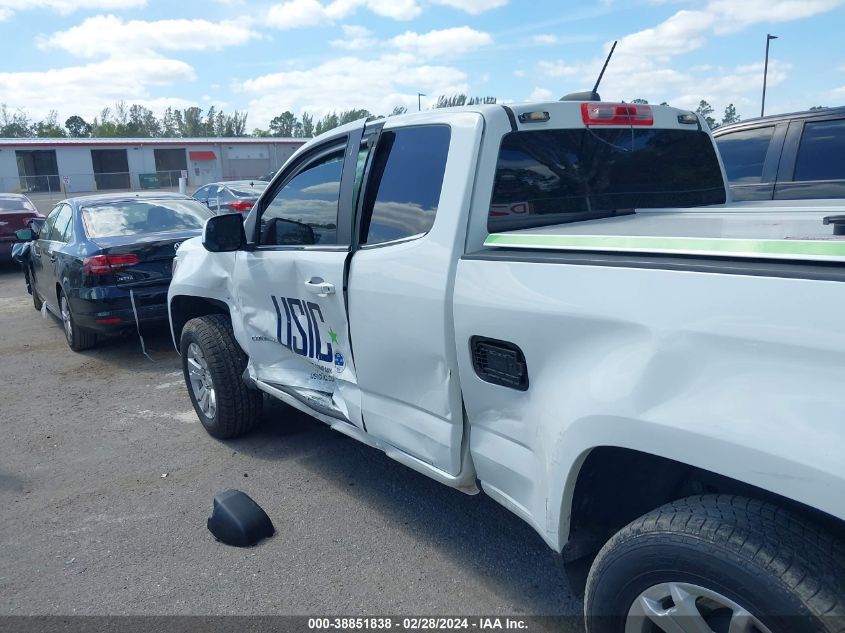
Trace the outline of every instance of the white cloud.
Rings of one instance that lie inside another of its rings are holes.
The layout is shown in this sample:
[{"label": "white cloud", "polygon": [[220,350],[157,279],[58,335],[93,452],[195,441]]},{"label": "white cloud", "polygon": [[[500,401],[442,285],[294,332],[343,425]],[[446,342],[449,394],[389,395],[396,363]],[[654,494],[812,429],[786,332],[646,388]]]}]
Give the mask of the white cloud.
[{"label": "white cloud", "polygon": [[554,100],[554,93],[547,89],[539,87],[535,87],[531,94],[528,96],[527,101],[547,101]]},{"label": "white cloud", "polygon": [[538,44],[549,45],[555,44],[558,40],[557,36],[550,34],[538,34],[531,37],[532,41]]},{"label": "white cloud", "polygon": [[344,35],[343,39],[337,39],[330,42],[331,46],[348,50],[361,50],[373,47],[377,44],[377,40],[373,37],[373,32],[366,28],[361,26],[351,25],[343,25],[342,28]]},{"label": "white cloud", "polygon": [[744,0],[740,3],[733,0],[710,0],[707,6],[707,12],[715,14],[718,19],[716,31],[720,33],[735,32],[755,23],[785,22],[813,16],[828,11],[845,3],[843,0]]},{"label": "white cloud", "polygon": [[[641,58],[653,56],[664,57],[682,54],[700,48],[706,41],[706,35],[716,20],[716,16],[704,11],[688,11],[684,10],[677,13],[658,25],[626,36],[620,39],[615,55],[626,58]],[[618,61],[615,56],[613,62]]]},{"label": "white cloud", "polygon": [[520,78],[526,76],[526,71],[525,71],[521,69],[518,69],[513,71],[513,75]]},{"label": "white cloud", "polygon": [[582,68],[578,66],[566,64],[563,60],[558,60],[554,61],[540,61],[537,66],[540,74],[549,77],[570,77],[578,75],[582,72]]},{"label": "white cloud", "polygon": [[[694,109],[702,98],[708,100],[719,115],[727,104],[734,103],[740,111],[752,114],[756,110],[762,83],[762,63],[740,64],[728,68],[692,62],[675,69],[673,60],[701,48],[713,38],[749,27],[753,24],[781,22],[809,17],[845,4],[845,0],[745,0],[741,3],[730,0],[710,0],[705,3],[687,3],[696,10],[679,10],[657,25],[622,37],[598,91],[608,100],[645,98],[652,102],[667,101],[680,107]],[[544,62],[537,66],[540,75],[573,77],[578,83],[572,89],[586,89],[592,86],[600,70],[610,46],[606,43],[603,55],[576,66],[567,65],[560,62]],[[775,88],[786,80],[792,67],[774,56],[770,61],[768,87]]]},{"label": "white cloud", "polygon": [[[235,89],[252,97],[247,108],[250,113],[250,125],[265,126],[271,118],[286,110],[298,113],[306,111],[321,117],[329,112],[361,107],[377,114],[387,114],[396,106],[404,106],[413,111],[417,108],[417,92],[427,93],[431,99],[440,94],[470,93],[470,88],[466,74],[459,69],[449,66],[421,64],[413,54],[384,55],[375,59],[363,59],[351,56],[332,59],[313,67],[302,67],[295,70],[273,73],[242,82]],[[363,84],[367,90],[360,90]]]},{"label": "white cloud", "polygon": [[427,58],[459,56],[475,49],[492,44],[494,39],[487,33],[478,31],[465,26],[432,31],[422,34],[409,31],[393,38],[389,41],[389,45],[400,51],[411,53]]},{"label": "white cloud", "polygon": [[415,18],[422,12],[416,0],[337,0],[327,3],[323,3],[316,0],[290,0],[271,7],[267,14],[267,22],[270,26],[282,29],[289,29],[330,24],[353,15],[360,8],[365,8],[378,15],[396,20],[409,20]]},{"label": "white cloud", "polygon": [[86,19],[82,23],[67,30],[55,33],[47,37],[40,37],[38,45],[42,48],[60,48],[80,57],[94,57],[102,55],[119,55],[123,57],[133,52],[148,50],[219,50],[226,46],[240,45],[260,35],[241,22],[227,21],[216,23],[200,19],[174,19],[154,21],[131,20],[125,21],[113,15],[101,15]]},{"label": "white cloud", "polygon": [[167,86],[196,79],[193,67],[182,61],[151,55],[131,58],[113,58],[85,65],[51,69],[43,72],[0,72],[0,103],[6,103],[12,110],[19,107],[28,111],[35,118],[43,117],[51,109],[59,110],[63,117],[78,114],[89,120],[98,114],[102,108],[119,100],[141,104],[152,109],[162,107],[165,103],[182,107],[192,104],[178,99],[155,99],[150,96],[150,87]]},{"label": "white cloud", "polygon": [[486,11],[504,6],[508,3],[508,0],[430,0],[434,4],[442,5],[461,10],[474,15],[479,14]]},{"label": "white cloud", "polygon": [[132,8],[138,8],[146,6],[146,0],[0,0],[0,21],[7,19],[15,12],[20,11],[38,9],[46,9],[55,11],[61,14],[69,14],[79,10],[116,10]]}]

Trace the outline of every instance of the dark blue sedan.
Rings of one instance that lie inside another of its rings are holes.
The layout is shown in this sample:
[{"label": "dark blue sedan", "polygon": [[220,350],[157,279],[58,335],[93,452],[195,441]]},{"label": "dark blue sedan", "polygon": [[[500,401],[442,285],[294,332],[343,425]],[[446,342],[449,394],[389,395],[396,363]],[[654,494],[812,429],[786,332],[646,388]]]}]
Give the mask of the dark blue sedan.
[{"label": "dark blue sedan", "polygon": [[43,304],[62,320],[69,347],[77,351],[92,347],[100,334],[120,333],[144,323],[167,320],[166,298],[175,252],[182,241],[200,235],[206,220],[213,215],[204,205],[187,196],[162,192],[94,195],[63,200],[53,208],[37,235],[33,233],[28,262],[34,306],[40,310]]}]

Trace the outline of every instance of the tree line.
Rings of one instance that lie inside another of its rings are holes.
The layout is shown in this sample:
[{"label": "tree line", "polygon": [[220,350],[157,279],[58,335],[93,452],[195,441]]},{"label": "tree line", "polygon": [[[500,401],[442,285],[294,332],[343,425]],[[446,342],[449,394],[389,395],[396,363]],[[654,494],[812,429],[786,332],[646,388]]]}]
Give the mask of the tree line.
[{"label": "tree line", "polygon": [[[57,110],[52,110],[44,120],[35,121],[22,109],[12,111],[4,104],[0,104],[0,138],[38,137],[43,138],[69,137],[80,138],[131,138],[236,137],[245,136],[311,138],[339,126],[363,118],[374,119],[386,117],[360,108],[328,113],[320,118],[305,111],[298,117],[292,111],[286,111],[273,118],[266,129],[254,128],[251,132],[247,131],[248,113],[236,110],[230,114],[211,106],[206,110],[196,106],[181,109],[168,107],[160,118],[145,106],[118,101],[113,107],[106,107],[90,122],[78,115],[68,116],[63,125],[59,123]],[[701,100],[696,110],[707,122],[711,129],[741,120],[732,102],[726,107],[720,121],[715,117],[713,107],[705,100]],[[431,108],[441,108],[468,105],[497,103],[497,99],[491,96],[479,97],[458,94],[449,96],[440,94]],[[407,113],[407,108],[398,106],[385,116],[392,116]],[[631,103],[647,104],[646,99],[633,99]],[[818,109],[823,106],[814,106],[810,109]]]},{"label": "tree line", "polygon": [[[6,104],[0,104],[0,138],[38,137],[43,138],[150,138],[267,136],[282,137],[310,138],[339,126],[363,118],[374,119],[385,117],[360,108],[328,113],[320,119],[304,111],[299,118],[288,110],[273,118],[267,129],[256,128],[247,132],[248,113],[236,110],[230,114],[211,106],[206,110],[196,106],[181,109],[168,107],[160,118],[153,111],[139,104],[129,104],[119,100],[114,106],[105,108],[89,122],[80,115],[71,115],[61,125],[57,110],[51,110],[45,119],[35,122],[24,109],[10,110]],[[450,96],[440,95],[433,107],[438,108],[481,103],[496,103],[495,97],[474,97],[461,94]],[[407,113],[407,108],[399,106],[385,116],[391,116]]]},{"label": "tree line", "polygon": [[159,119],[152,110],[138,104],[129,105],[120,100],[112,107],[106,107],[90,122],[78,115],[68,116],[63,125],[58,122],[58,111],[51,110],[46,118],[40,121],[33,121],[23,109],[12,111],[4,104],[0,105],[0,137],[14,138],[27,137],[54,138],[69,137],[79,138],[172,137],[228,137],[247,136],[247,113],[238,111],[228,114],[211,106],[207,111],[195,106],[182,109],[168,107]]}]

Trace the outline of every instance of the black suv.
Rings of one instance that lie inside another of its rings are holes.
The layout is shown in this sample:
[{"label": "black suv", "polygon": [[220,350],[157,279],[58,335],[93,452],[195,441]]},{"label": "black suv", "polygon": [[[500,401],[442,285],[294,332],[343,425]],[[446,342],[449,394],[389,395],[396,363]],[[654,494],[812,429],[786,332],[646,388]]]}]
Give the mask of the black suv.
[{"label": "black suv", "polygon": [[734,200],[763,200],[845,198],[845,107],[836,107],[753,119],[723,126],[713,132],[724,164]]}]

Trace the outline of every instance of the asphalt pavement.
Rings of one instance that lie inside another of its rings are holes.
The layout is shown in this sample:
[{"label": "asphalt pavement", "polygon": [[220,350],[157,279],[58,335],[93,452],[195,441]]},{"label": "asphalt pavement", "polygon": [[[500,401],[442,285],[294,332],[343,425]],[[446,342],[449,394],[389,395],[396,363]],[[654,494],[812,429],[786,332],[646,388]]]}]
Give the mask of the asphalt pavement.
[{"label": "asphalt pavement", "polygon": [[[142,355],[137,336],[112,340],[93,350],[75,354],[66,345],[59,322],[34,310],[17,266],[3,265],[0,274],[0,615],[294,614],[301,615],[576,615],[583,606],[569,591],[552,552],[529,526],[484,495],[468,496],[437,483],[279,403],[268,402],[261,427],[246,438],[219,442],[205,433],[192,409],[167,330],[150,331],[144,335],[152,361]],[[229,488],[241,489],[261,504],[276,525],[276,535],[253,548],[240,549],[218,544],[204,526],[215,494]]]}]

